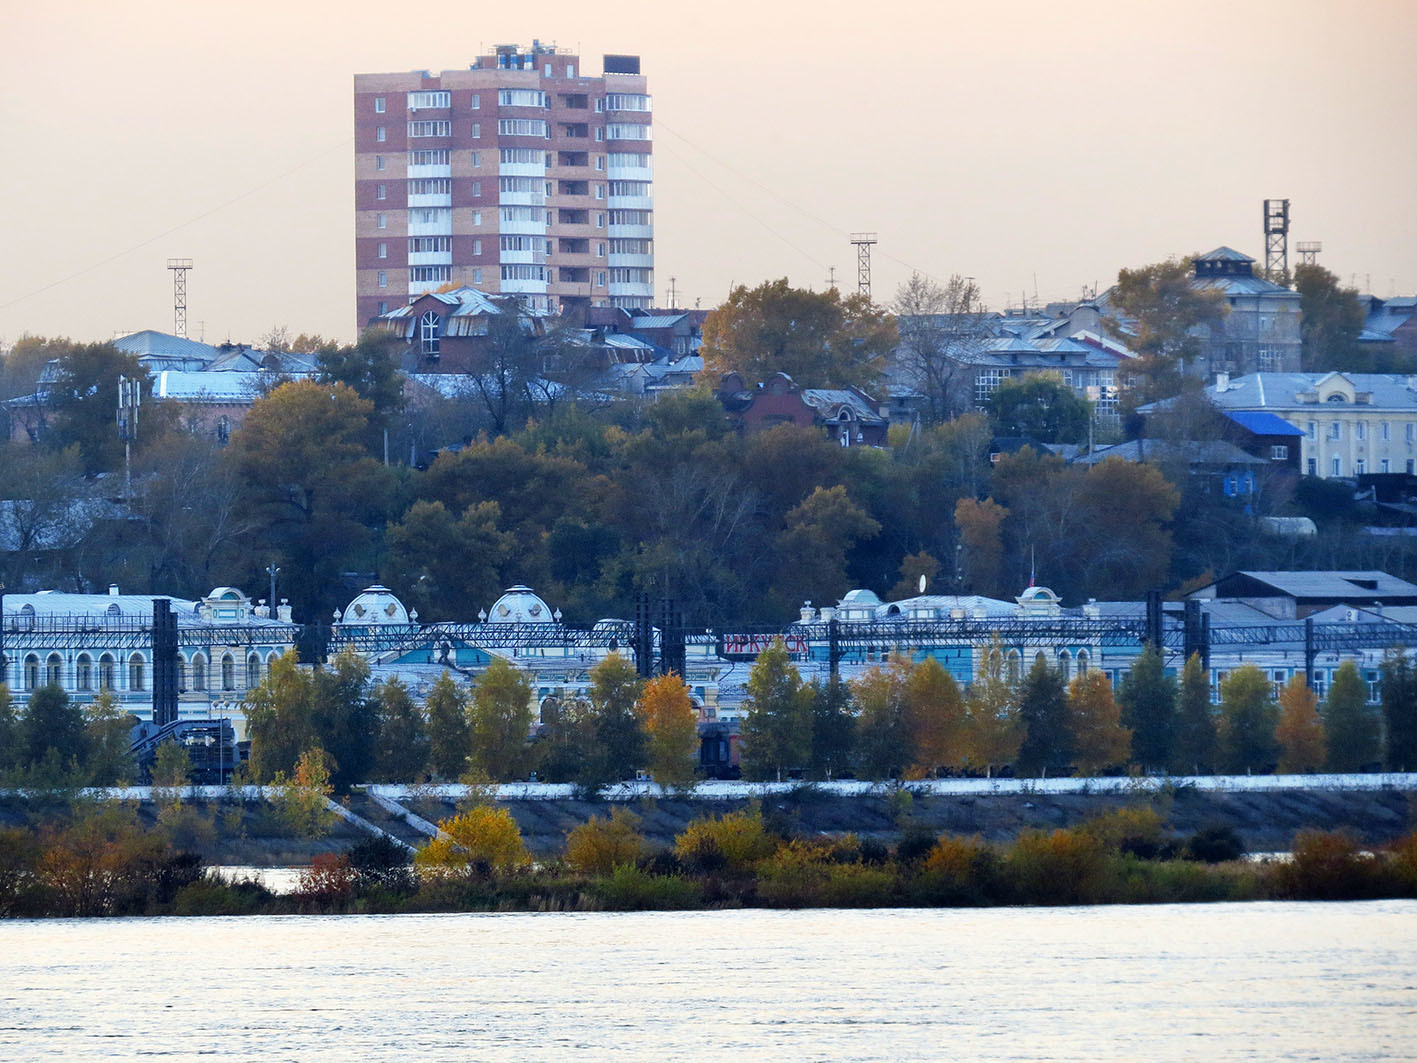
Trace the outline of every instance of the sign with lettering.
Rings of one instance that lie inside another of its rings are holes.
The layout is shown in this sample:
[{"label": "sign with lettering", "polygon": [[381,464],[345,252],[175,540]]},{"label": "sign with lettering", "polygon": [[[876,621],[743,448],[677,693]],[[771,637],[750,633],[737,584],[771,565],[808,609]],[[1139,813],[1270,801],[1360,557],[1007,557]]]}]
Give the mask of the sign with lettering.
[{"label": "sign with lettering", "polygon": [[726,658],[735,659],[739,658],[750,659],[755,658],[779,639],[783,641],[789,654],[796,656],[807,656],[810,647],[808,639],[802,635],[789,633],[785,634],[726,634],[722,636],[722,644],[721,655]]}]

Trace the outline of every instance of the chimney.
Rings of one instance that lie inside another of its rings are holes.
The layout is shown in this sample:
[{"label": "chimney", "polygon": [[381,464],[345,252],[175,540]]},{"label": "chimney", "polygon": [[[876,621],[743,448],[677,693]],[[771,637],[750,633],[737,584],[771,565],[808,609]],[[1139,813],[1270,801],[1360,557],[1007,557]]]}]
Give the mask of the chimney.
[{"label": "chimney", "polygon": [[1229,375],[1228,371],[1219,371],[1216,376],[1216,392],[1223,393],[1227,391],[1229,386]]},{"label": "chimney", "polygon": [[119,596],[119,586],[116,584],[110,584],[108,591],[109,596],[114,597]]}]

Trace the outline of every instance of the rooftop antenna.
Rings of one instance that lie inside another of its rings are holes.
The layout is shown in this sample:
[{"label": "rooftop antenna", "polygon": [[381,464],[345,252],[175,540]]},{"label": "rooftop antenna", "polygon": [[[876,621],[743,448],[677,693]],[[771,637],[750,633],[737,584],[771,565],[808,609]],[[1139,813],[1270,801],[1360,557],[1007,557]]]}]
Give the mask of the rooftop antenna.
[{"label": "rooftop antenna", "polygon": [[668,298],[670,310],[677,308],[677,292],[676,277],[670,276],[669,281]]},{"label": "rooftop antenna", "polygon": [[829,267],[828,275],[826,282],[828,289],[835,290],[837,286],[835,275],[835,266]]},{"label": "rooftop antenna", "polygon": [[1290,200],[1286,199],[1264,199],[1263,226],[1266,250],[1265,269],[1265,277],[1272,281],[1287,274],[1288,270],[1287,253],[1287,238],[1290,221]]},{"label": "rooftop antenna", "polygon": [[1322,250],[1322,241],[1317,241],[1297,242],[1296,248],[1300,258],[1300,264],[1310,266],[1317,265],[1317,256]]},{"label": "rooftop antenna", "polygon": [[871,294],[871,247],[877,243],[877,233],[872,233],[859,232],[850,234],[850,241],[857,250],[858,292],[870,298]]},{"label": "rooftop antenna", "polygon": [[188,337],[187,322],[186,279],[187,271],[193,268],[193,260],[189,258],[169,258],[166,267],[173,272],[174,294],[174,335],[184,338]]}]

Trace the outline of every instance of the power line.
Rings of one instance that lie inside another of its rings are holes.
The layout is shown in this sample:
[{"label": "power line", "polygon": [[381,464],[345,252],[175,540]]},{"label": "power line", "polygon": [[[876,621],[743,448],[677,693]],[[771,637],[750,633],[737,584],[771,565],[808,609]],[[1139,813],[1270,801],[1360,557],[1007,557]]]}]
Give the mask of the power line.
[{"label": "power line", "polygon": [[[802,207],[794,200],[737,169],[701,147],[657,118],[655,125],[742,181],[755,186],[809,219],[821,225],[839,237],[850,239],[850,233]],[[881,255],[936,283],[943,283],[940,279],[926,270],[896,256],[885,250],[877,250]]]},{"label": "power line", "polygon": [[707,184],[745,214],[759,226],[807,259],[823,269],[827,268],[825,264],[803,249],[755,214],[744,204],[715,182],[694,165],[692,161],[681,155],[681,157],[692,173]]},{"label": "power line", "polygon": [[320,151],[287,170],[266,181],[251,187],[237,195],[136,244],[32,291],[0,304],[0,310],[6,309],[88,274],[227,208],[285,179],[338,149],[347,148],[352,142],[352,138],[346,138],[339,143]]}]

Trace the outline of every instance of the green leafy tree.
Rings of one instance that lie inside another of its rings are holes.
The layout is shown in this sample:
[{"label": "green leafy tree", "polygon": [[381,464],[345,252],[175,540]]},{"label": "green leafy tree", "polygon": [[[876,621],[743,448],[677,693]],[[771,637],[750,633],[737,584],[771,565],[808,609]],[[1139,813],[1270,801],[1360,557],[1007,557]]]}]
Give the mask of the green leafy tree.
[{"label": "green leafy tree", "polygon": [[1328,757],[1327,766],[1330,771],[1348,773],[1360,771],[1381,759],[1381,721],[1377,712],[1368,703],[1368,689],[1354,662],[1350,660],[1343,662],[1333,677],[1324,706],[1323,723],[1328,742]]},{"label": "green leafy tree", "polygon": [[392,419],[404,406],[403,378],[398,369],[397,358],[401,344],[398,338],[387,331],[370,329],[361,334],[354,345],[339,347],[327,346],[317,350],[318,380],[323,383],[340,383],[348,386],[373,406],[373,429],[391,428]]},{"label": "green leafy tree", "polygon": [[85,766],[92,786],[121,786],[136,777],[136,767],[131,751],[131,732],[136,720],[132,715],[121,710],[116,695],[110,690],[103,690],[83,709],[85,724]]},{"label": "green leafy tree", "polygon": [[1109,298],[1115,316],[1106,320],[1106,326],[1142,357],[1146,384],[1141,397],[1151,399],[1164,397],[1178,390],[1182,368],[1203,352],[1204,333],[1219,326],[1230,311],[1223,291],[1193,285],[1194,260],[1188,257],[1120,271]]},{"label": "green leafy tree", "polygon": [[62,763],[81,762],[85,752],[85,722],[82,709],[71,701],[66,693],[58,685],[49,684],[39,687],[31,693],[23,724],[21,747],[24,761],[31,765],[39,765],[52,755]]},{"label": "green leafy tree", "polygon": [[548,699],[541,707],[541,723],[537,746],[537,762],[540,776],[550,782],[576,782],[583,779],[589,763],[596,754],[595,718],[589,700],[577,697],[567,697],[562,699]]},{"label": "green leafy tree", "polygon": [[21,757],[22,735],[21,722],[15,711],[12,695],[7,684],[0,683],[0,774],[17,766]]},{"label": "green leafy tree", "polygon": [[1357,341],[1366,319],[1357,291],[1341,288],[1337,275],[1316,264],[1300,264],[1294,271],[1295,288],[1300,296],[1301,326],[1301,366],[1306,373],[1333,370],[1352,372],[1399,371],[1394,368],[1372,366],[1372,358]]},{"label": "green leafy tree", "polygon": [[988,412],[997,435],[1009,437],[1030,437],[1042,443],[1080,443],[1086,440],[1092,412],[1089,402],[1080,398],[1058,378],[1044,373],[1033,373],[1021,378],[1004,380],[988,399]]},{"label": "green leafy tree", "polygon": [[1280,773],[1310,773],[1320,770],[1326,759],[1326,741],[1322,721],[1318,712],[1318,698],[1309,688],[1303,675],[1295,675],[1282,689],[1279,700],[1280,713],[1275,735],[1280,748],[1278,769]]},{"label": "green leafy tree", "polygon": [[785,278],[750,289],[741,285],[733,289],[726,301],[708,315],[704,325],[702,353],[707,371],[715,376],[736,371],[750,387],[781,371],[804,387],[869,386],[875,382],[898,339],[893,320],[860,293],[843,296],[834,288],[822,293],[791,287]]},{"label": "green leafy tree", "polygon": [[337,604],[330,598],[342,572],[355,566],[350,562],[371,548],[374,529],[388,517],[393,475],[371,456],[367,446],[374,406],[345,384],[301,380],[285,383],[254,402],[240,428],[232,435],[231,450],[253,514],[262,523],[261,549],[274,551],[281,565],[291,601],[303,615],[315,615]]},{"label": "green leafy tree", "polygon": [[193,766],[189,752],[184,746],[170,739],[158,745],[151,773],[154,787],[171,788],[185,787],[190,785]]},{"label": "green leafy tree", "polygon": [[1062,676],[1039,653],[1022,685],[1019,696],[1019,718],[1025,732],[1015,761],[1020,774],[1031,777],[1046,774],[1050,769],[1057,775],[1071,763],[1073,753],[1067,697]]},{"label": "green leafy tree", "polygon": [[1387,764],[1390,770],[1405,771],[1417,769],[1417,669],[1405,648],[1398,647],[1388,652],[1384,657],[1381,674],[1381,701],[1387,741]]},{"label": "green leafy tree", "polygon": [[902,777],[917,760],[914,740],[917,728],[913,715],[913,706],[907,694],[911,663],[908,658],[894,654],[884,665],[874,666],[849,684],[854,702],[858,708],[857,749],[861,770],[867,778],[882,780]]},{"label": "green leafy tree", "polygon": [[618,653],[611,653],[590,670],[589,725],[593,740],[585,758],[577,782],[583,789],[596,790],[607,784],[632,778],[646,760],[645,734],[634,711],[642,690],[642,682],[631,660]]},{"label": "green leafy tree", "polygon": [[317,744],[322,750],[331,769],[331,784],[341,793],[354,784],[366,781],[375,763],[375,747],[379,731],[376,707],[371,697],[369,665],[365,658],[349,647],[334,656],[311,676],[312,711],[311,716]]},{"label": "green leafy tree", "polygon": [[423,717],[404,684],[395,676],[378,685],[372,693],[378,724],[378,740],[375,752],[375,776],[383,780],[394,782],[416,782],[422,778],[429,759],[429,744]]},{"label": "green leafy tree", "polygon": [[77,445],[85,472],[89,475],[122,468],[123,446],[114,427],[120,377],[139,381],[143,399],[137,440],[144,441],[162,433],[166,413],[151,400],[151,379],[135,355],[121,352],[110,343],[74,344],[58,358],[57,377],[46,393],[50,414],[49,430],[43,434],[44,441],[55,450]]},{"label": "green leafy tree", "polygon": [[847,554],[859,541],[872,538],[882,526],[850,498],[844,486],[837,485],[829,488],[818,487],[799,505],[787,513],[785,520],[786,527],[778,542],[779,571],[776,583],[780,594],[790,602],[800,602],[818,596],[834,601],[851,588],[847,569]]},{"label": "green leafy tree", "polygon": [[1276,766],[1279,750],[1275,735],[1278,718],[1278,709],[1273,700],[1269,677],[1255,665],[1246,664],[1229,673],[1220,685],[1221,700],[1218,733],[1219,757],[1223,770],[1233,773],[1265,772]]},{"label": "green leafy tree", "polygon": [[500,529],[501,509],[497,502],[473,503],[457,517],[438,501],[416,501],[399,522],[389,525],[386,532],[388,559],[383,569],[386,585],[408,588],[407,602],[427,619],[459,617],[469,601],[490,600],[504,584],[501,571],[520,553],[516,536]]},{"label": "green leafy tree", "polygon": [[748,677],[742,729],[741,768],[746,777],[752,779],[781,779],[787,772],[805,767],[811,757],[811,692],[803,683],[782,640],[777,639],[757,657]]},{"label": "green leafy tree", "polygon": [[1176,690],[1174,680],[1166,676],[1160,649],[1149,643],[1121,683],[1118,697],[1122,707],[1122,723],[1132,730],[1132,759],[1146,770],[1163,770],[1170,764],[1174,747]]},{"label": "green leafy tree", "polygon": [[641,729],[646,737],[646,765],[654,781],[667,788],[683,788],[692,786],[695,778],[698,746],[697,717],[687,686],[677,674],[671,673],[653,678],[646,682],[636,703],[635,710]]},{"label": "green leafy tree", "polygon": [[428,719],[429,765],[434,774],[445,780],[458,780],[468,768],[468,759],[472,750],[470,725],[468,720],[467,701],[462,689],[446,669],[434,683],[425,702]]},{"label": "green leafy tree", "polygon": [[815,680],[809,687],[811,702],[811,755],[809,765],[810,774],[815,779],[831,779],[849,768],[853,760],[855,743],[856,723],[848,685],[837,676],[831,676],[824,682]]},{"label": "green leafy tree", "polygon": [[243,700],[250,746],[249,767],[252,779],[259,784],[271,781],[278,772],[291,773],[303,751],[315,747],[317,734],[313,716],[313,686],[310,673],[299,668],[297,655],[292,649],[272,663],[259,684],[247,692]]},{"label": "green leafy tree", "polygon": [[508,781],[526,778],[531,766],[531,751],[529,737],[533,716],[531,704],[532,688],[530,678],[503,658],[495,658],[474,684],[469,714],[472,744],[471,763],[474,769],[497,781]]},{"label": "green leafy tree", "polygon": [[1212,771],[1215,764],[1217,739],[1215,713],[1211,703],[1209,679],[1198,653],[1193,653],[1186,662],[1182,673],[1177,701],[1176,738],[1173,754],[1173,768],[1181,774],[1202,774]]}]

